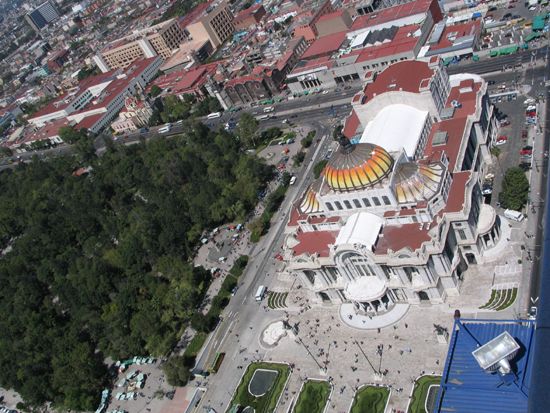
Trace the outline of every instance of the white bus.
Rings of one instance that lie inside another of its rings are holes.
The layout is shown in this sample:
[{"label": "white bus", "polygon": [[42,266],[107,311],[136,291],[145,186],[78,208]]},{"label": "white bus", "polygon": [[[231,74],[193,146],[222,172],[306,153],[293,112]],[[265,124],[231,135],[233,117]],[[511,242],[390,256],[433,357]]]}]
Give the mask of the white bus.
[{"label": "white bus", "polygon": [[162,134],[165,133],[169,132],[171,129],[171,125],[166,125],[162,127],[163,128],[158,129],[158,133]]},{"label": "white bus", "polygon": [[269,113],[274,111],[274,107],[267,107],[263,109],[264,114],[265,113]]},{"label": "white bus", "polygon": [[213,113],[209,113],[211,114],[207,115],[207,119],[211,119],[220,118],[222,116],[221,112],[215,112]]},{"label": "white bus", "polygon": [[262,301],[267,290],[265,286],[261,285],[262,286],[259,286],[257,291],[255,295],[255,300],[259,302]]}]

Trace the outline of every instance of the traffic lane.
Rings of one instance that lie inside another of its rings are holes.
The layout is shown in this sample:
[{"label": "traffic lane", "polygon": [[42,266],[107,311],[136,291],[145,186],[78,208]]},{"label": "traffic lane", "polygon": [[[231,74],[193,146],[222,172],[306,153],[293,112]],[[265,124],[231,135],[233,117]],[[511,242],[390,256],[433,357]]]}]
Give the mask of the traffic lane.
[{"label": "traffic lane", "polygon": [[[300,195],[308,184],[308,179],[300,179],[304,172],[296,173],[299,178],[296,185],[290,187],[278,211],[274,216],[275,222],[268,234],[264,236],[256,248],[260,251],[255,257],[253,254],[246,271],[243,275],[243,280],[236,294],[230,301],[224,312],[227,316],[220,323],[209,344],[197,364],[196,369],[203,370],[208,366],[209,360],[222,346],[231,328],[246,329],[258,311],[258,304],[252,296],[260,284],[266,285],[266,267],[273,258],[275,249],[281,243],[286,223],[286,214],[296,197]],[[315,126],[316,134],[322,134],[327,137],[329,129],[318,122]],[[303,165],[307,165],[314,161],[314,154],[319,152],[309,151]],[[239,327],[232,327],[238,319]],[[276,228],[274,236],[272,231]],[[254,274],[251,279],[250,274]]]},{"label": "traffic lane", "polygon": [[[531,302],[537,300],[540,295],[540,291],[541,275],[543,270],[542,265],[542,251],[541,246],[543,241],[545,222],[543,218],[543,207],[545,202],[541,202],[537,216],[537,223],[534,240],[535,244],[535,253],[532,254],[533,262],[530,280],[530,294]],[[543,138],[543,153],[550,150],[550,106],[548,103],[548,88],[545,86],[546,114]],[[548,162],[547,158],[540,168],[541,172],[540,186],[539,190],[541,200],[546,201],[547,193],[547,184],[548,176],[547,174]],[[550,62],[547,62],[546,70],[550,72]]]},{"label": "traffic lane", "polygon": [[540,59],[546,57],[547,50],[547,46],[546,46],[533,50],[529,50],[510,55],[497,57],[493,58],[487,57],[483,60],[475,63],[468,63],[452,65],[447,68],[448,74],[467,73],[471,73],[482,74],[501,70],[505,67],[514,66],[519,63],[525,64],[530,62],[532,58]]}]

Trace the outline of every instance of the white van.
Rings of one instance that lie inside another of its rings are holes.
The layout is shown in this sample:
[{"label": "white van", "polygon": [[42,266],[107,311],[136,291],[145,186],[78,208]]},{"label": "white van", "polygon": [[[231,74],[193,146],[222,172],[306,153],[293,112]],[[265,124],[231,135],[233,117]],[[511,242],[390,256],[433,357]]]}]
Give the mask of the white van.
[{"label": "white van", "polygon": [[523,221],[525,217],[524,216],[522,213],[514,210],[508,209],[507,208],[504,212],[504,216],[509,219],[519,222]]},{"label": "white van", "polygon": [[255,295],[255,300],[258,302],[262,301],[265,295],[266,291],[267,290],[265,286],[261,285],[262,286],[259,286],[257,291]]},{"label": "white van", "polygon": [[212,113],[211,112],[208,116],[207,114],[207,119],[211,119],[220,118],[222,114],[220,113],[222,112],[216,112]]},{"label": "white van", "polygon": [[263,109],[264,114],[265,113],[269,113],[274,111],[274,107],[267,107]]}]

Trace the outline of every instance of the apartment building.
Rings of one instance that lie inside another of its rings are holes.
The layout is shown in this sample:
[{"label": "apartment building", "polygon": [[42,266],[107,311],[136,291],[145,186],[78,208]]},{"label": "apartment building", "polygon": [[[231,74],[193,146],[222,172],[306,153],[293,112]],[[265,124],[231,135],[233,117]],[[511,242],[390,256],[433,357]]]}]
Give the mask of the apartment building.
[{"label": "apartment building", "polygon": [[211,4],[193,19],[185,28],[193,40],[209,40],[213,47],[216,49],[224,43],[224,41],[232,35],[234,31],[233,16],[225,0],[217,4]]},{"label": "apartment building", "polygon": [[98,55],[94,56],[94,61],[103,72],[107,72],[112,69],[125,68],[132,64],[137,59],[149,58],[158,55],[165,59],[169,58],[172,54],[186,38],[185,32],[180,27],[176,19],[171,19],[143,30],[137,31],[130,35],[116,41],[108,45]]}]

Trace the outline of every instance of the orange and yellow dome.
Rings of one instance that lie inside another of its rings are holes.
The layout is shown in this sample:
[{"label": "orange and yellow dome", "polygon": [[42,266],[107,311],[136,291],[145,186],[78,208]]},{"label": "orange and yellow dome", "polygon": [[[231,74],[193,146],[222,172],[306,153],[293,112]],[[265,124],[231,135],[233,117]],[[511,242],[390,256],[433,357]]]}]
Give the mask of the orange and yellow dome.
[{"label": "orange and yellow dome", "polygon": [[396,169],[394,187],[395,193],[398,203],[413,203],[431,199],[439,191],[439,187],[444,176],[445,171],[443,165],[439,163],[433,163],[426,165],[419,165],[412,163],[402,163]]},{"label": "orange and yellow dome", "polygon": [[393,159],[386,150],[379,146],[368,143],[360,143],[356,145],[351,145],[341,146],[337,153],[332,157],[323,171],[324,178],[331,189],[343,192],[358,190],[374,185],[383,179],[391,172],[393,164]]}]

